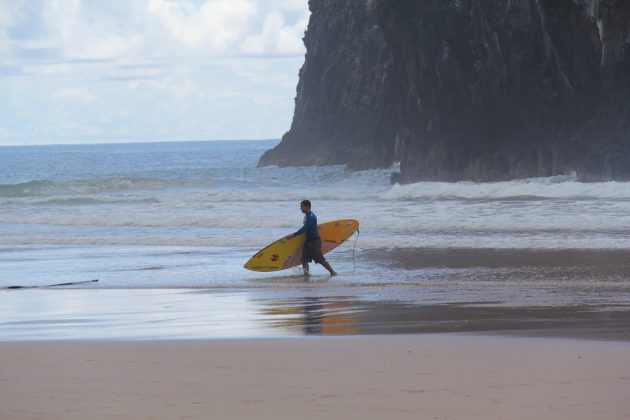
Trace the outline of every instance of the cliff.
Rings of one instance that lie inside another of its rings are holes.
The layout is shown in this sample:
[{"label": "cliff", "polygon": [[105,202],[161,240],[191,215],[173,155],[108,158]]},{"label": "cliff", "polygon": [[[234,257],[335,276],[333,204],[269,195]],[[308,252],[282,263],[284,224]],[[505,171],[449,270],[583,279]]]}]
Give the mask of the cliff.
[{"label": "cliff", "polygon": [[387,167],[399,160],[401,172],[393,175],[394,181],[407,182],[422,180],[499,180],[576,173],[581,180],[630,180],[630,0],[310,0],[311,18],[304,40],[308,52],[299,79],[293,123],[279,145],[261,158],[260,165],[346,164],[349,169]]},{"label": "cliff", "polygon": [[304,41],[306,48],[305,62],[300,71],[293,121],[290,129],[276,148],[269,151],[261,158],[260,165],[300,166],[338,164],[345,164],[352,169],[364,169],[391,166],[393,157],[392,143],[385,140],[395,135],[395,128],[392,122],[398,109],[392,71],[392,55],[377,21],[377,16],[365,0],[310,0],[309,4],[311,15]]}]

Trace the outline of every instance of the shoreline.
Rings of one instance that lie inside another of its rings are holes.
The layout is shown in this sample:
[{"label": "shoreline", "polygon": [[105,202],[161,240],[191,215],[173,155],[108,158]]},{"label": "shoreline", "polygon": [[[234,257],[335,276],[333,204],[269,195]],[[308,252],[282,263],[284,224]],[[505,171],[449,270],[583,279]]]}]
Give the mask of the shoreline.
[{"label": "shoreline", "polygon": [[68,419],[145,418],[160,419],[207,418],[308,419],[360,417],[366,419],[405,418],[610,419],[627,418],[630,408],[627,393],[630,382],[630,343],[548,338],[525,338],[467,335],[428,334],[409,335],[155,341],[77,341],[0,343],[0,357],[11,362],[0,365],[0,417],[7,420],[38,419]]},{"label": "shoreline", "polygon": [[[8,291],[0,292],[0,341],[97,340],[101,339],[138,340],[295,337],[305,336],[378,335],[453,333],[489,334],[503,336],[559,337],[630,341],[630,309],[627,305],[610,302],[577,305],[562,302],[555,306],[511,306],[498,301],[467,301],[454,295],[450,304],[385,299],[377,300],[375,290],[359,287],[355,289],[314,284],[295,288],[264,290],[219,291],[188,289],[108,289],[92,288],[55,290],[43,289]],[[413,289],[401,287],[400,295],[410,291],[430,297],[431,289],[418,286]]]}]

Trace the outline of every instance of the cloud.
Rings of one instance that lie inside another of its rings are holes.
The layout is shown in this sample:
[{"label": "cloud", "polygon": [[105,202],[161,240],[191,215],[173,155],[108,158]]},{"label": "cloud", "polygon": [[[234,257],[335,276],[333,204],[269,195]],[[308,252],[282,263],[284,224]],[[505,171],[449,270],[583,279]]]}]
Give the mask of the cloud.
[{"label": "cloud", "polygon": [[0,2],[0,54],[5,54],[9,49],[9,39],[7,35],[7,31],[11,22],[12,21],[8,3]]},{"label": "cloud", "polygon": [[94,94],[86,89],[82,88],[61,88],[56,90],[53,94],[54,96],[63,100],[67,100],[66,99],[79,102],[86,103],[94,102],[95,98]]},{"label": "cloud", "polygon": [[106,134],[106,131],[101,127],[94,125],[83,125],[76,123],[64,123],[66,122],[57,124],[59,128],[66,132],[70,132],[74,135],[92,137],[100,137]]},{"label": "cloud", "polygon": [[[143,33],[138,33],[136,24],[137,18],[133,8],[123,9],[115,9],[103,6],[99,1],[89,2],[83,2],[79,0],[50,0],[45,2],[41,12],[41,18],[43,22],[44,34],[34,42],[45,47],[57,49],[62,58],[98,59],[117,59],[135,56],[145,45],[145,37]],[[133,12],[125,17],[126,11]]]},{"label": "cloud", "polygon": [[304,53],[302,38],[308,19],[308,14],[305,13],[302,18],[293,25],[288,25],[281,14],[276,11],[271,11],[266,17],[260,32],[250,36],[245,39],[242,44],[242,51],[251,54],[264,54],[268,53],[289,54],[295,55]]},{"label": "cloud", "polygon": [[210,0],[203,3],[198,7],[190,1],[172,2],[165,0],[150,0],[147,8],[148,12],[157,16],[160,21],[174,40],[191,49],[199,49],[211,53],[225,53],[233,49],[249,28],[252,18],[257,14],[257,2],[250,0]]},{"label": "cloud", "polygon": [[290,125],[299,68],[303,62],[304,48],[301,40],[309,17],[306,0],[138,0],[120,1],[100,0],[0,0],[0,110],[2,129],[0,144],[14,143],[125,141],[230,138],[279,138]]},{"label": "cloud", "polygon": [[308,18],[305,1],[221,0],[196,1],[192,0],[144,0],[117,2],[98,0],[42,0],[41,7],[35,7],[26,0],[16,0],[9,5],[0,2],[0,42],[0,48],[7,45],[5,28],[12,22],[22,29],[15,40],[23,53],[35,55],[55,53],[59,59],[86,59],[135,60],[140,57],[155,59],[169,57],[254,54],[259,55],[289,54],[302,55],[304,50],[301,40]]},{"label": "cloud", "polygon": [[243,53],[257,55],[304,55],[302,39],[308,20],[309,13],[303,1],[217,0],[207,0],[199,5],[189,1],[150,0],[147,10],[157,17],[172,40],[191,50],[197,50],[209,54],[217,54],[238,55]]}]

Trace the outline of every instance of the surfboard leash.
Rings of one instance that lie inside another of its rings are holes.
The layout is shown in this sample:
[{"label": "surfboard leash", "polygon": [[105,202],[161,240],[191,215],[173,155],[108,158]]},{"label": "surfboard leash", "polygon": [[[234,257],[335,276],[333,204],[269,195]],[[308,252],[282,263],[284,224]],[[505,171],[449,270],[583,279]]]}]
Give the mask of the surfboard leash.
[{"label": "surfboard leash", "polygon": [[354,245],[353,250],[353,273],[355,272],[356,268],[356,262],[355,258],[356,246],[360,233],[360,231],[361,230],[357,229],[357,236],[356,236]]},{"label": "surfboard leash", "polygon": [[81,285],[82,284],[95,283],[99,281],[98,279],[93,279],[95,280],[81,281],[64,283],[45,285],[33,286],[29,285],[23,286],[25,285],[13,286],[8,286],[4,289],[10,290],[25,289],[42,288],[45,288],[63,286]]}]

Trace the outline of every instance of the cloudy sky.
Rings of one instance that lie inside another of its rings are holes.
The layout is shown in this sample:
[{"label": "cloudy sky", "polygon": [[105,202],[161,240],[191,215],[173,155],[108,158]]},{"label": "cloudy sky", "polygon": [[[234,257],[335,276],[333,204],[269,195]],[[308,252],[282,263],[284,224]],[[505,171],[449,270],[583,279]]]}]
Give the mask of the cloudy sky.
[{"label": "cloudy sky", "polygon": [[19,145],[36,144],[278,138],[290,127],[299,68],[303,63],[305,51],[301,40],[309,18],[307,0],[0,0],[0,145]]}]

